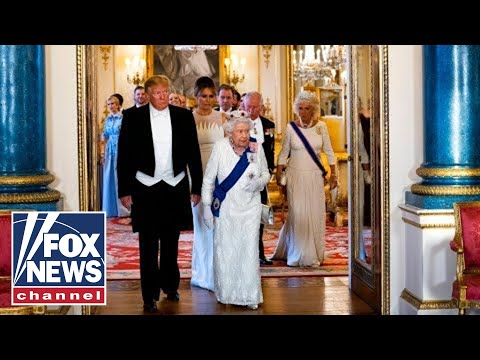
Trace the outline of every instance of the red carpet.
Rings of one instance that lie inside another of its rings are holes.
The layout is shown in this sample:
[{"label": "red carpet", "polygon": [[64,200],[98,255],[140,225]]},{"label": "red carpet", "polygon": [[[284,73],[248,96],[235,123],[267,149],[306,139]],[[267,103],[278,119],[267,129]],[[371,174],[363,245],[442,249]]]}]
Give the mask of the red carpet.
[{"label": "red carpet", "polygon": [[[317,268],[288,267],[285,262],[275,261],[273,266],[261,266],[261,272],[263,277],[308,276],[344,276],[348,274],[348,227],[334,227],[327,224],[327,234],[325,260],[321,267]],[[131,226],[127,224],[128,219],[110,218],[107,222],[107,279],[139,279],[138,234],[131,233]],[[191,278],[191,253],[193,237],[193,231],[181,232],[179,244],[179,262],[181,278]],[[273,253],[278,239],[278,233],[282,225],[280,216],[276,214],[274,225],[268,226],[264,232],[265,255],[268,259]]]}]

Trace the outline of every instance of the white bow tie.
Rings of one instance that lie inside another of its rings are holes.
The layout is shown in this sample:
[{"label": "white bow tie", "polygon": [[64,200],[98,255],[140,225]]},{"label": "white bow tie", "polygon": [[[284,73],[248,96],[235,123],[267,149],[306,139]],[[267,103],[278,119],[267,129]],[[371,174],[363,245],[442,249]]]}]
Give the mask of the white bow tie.
[{"label": "white bow tie", "polygon": [[156,111],[154,112],[153,113],[153,117],[156,118],[160,117],[164,118],[167,117],[167,113],[164,111]]}]

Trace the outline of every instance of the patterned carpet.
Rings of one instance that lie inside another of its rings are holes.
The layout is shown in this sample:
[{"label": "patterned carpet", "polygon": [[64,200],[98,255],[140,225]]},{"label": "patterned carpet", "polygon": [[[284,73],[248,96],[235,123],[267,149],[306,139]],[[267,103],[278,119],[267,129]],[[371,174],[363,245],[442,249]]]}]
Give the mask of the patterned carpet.
[{"label": "patterned carpet", "polygon": [[[336,227],[327,224],[326,253],[324,263],[318,268],[288,267],[285,262],[275,261],[273,266],[261,266],[261,273],[263,277],[308,276],[344,276],[348,274],[348,226]],[[112,218],[107,220],[107,279],[139,279],[138,234],[131,233],[131,227],[126,218]],[[193,231],[181,232],[179,244],[179,265],[182,278],[191,278],[191,253],[193,237]],[[282,224],[280,214],[275,213],[275,225],[267,226],[263,237],[266,257],[268,258],[273,254],[278,238],[278,234]]]}]

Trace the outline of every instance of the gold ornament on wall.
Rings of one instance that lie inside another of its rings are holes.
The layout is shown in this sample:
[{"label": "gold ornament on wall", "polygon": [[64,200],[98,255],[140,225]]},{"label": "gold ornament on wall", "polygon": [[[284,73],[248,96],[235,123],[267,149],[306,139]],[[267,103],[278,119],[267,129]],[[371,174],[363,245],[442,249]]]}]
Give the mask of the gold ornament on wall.
[{"label": "gold ornament on wall", "polygon": [[272,49],[272,45],[261,45],[265,60],[265,65],[267,69],[269,66],[271,53],[270,53]]},{"label": "gold ornament on wall", "polygon": [[271,110],[271,104],[269,98],[267,98],[265,104],[265,114],[264,116],[272,120],[273,120],[273,115]]},{"label": "gold ornament on wall", "polygon": [[112,47],[111,45],[106,45],[104,46],[99,46],[100,50],[102,54],[102,58],[104,67],[104,70],[107,70],[109,57]]}]

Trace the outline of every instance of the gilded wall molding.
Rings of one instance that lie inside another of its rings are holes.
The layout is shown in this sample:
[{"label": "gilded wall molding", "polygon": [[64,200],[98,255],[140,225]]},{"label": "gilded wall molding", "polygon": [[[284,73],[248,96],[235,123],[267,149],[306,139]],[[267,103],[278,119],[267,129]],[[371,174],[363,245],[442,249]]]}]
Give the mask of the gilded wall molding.
[{"label": "gilded wall molding", "polygon": [[0,307],[0,315],[33,315],[34,313],[34,307],[30,306],[13,306],[11,307]]},{"label": "gilded wall molding", "polygon": [[262,51],[264,58],[266,68],[268,68],[270,63],[270,59],[272,47],[272,45],[261,45]]},{"label": "gilded wall molding", "polygon": [[55,177],[51,174],[47,174],[43,175],[39,175],[19,176],[4,176],[0,177],[0,185],[25,185],[44,184],[48,184],[54,181]]},{"label": "gilded wall molding", "polygon": [[382,288],[382,314],[390,315],[390,237],[390,181],[389,176],[390,172],[389,165],[389,75],[388,70],[389,66],[388,45],[381,45],[382,52],[381,71],[383,78],[383,85],[380,90],[383,97],[382,105],[383,107],[382,111],[383,117],[381,132],[383,141],[382,152],[383,168],[381,176],[383,180],[383,191],[381,191],[381,199],[383,199],[382,230],[382,236],[383,240],[381,248],[382,254],[382,269],[381,269],[383,281]]},{"label": "gilded wall molding", "polygon": [[402,211],[413,214],[417,216],[437,215],[454,215],[454,211],[453,210],[433,211],[426,209],[427,210],[422,209],[418,209],[422,212],[419,213],[413,210],[400,206],[398,207],[400,207]]},{"label": "gilded wall molding", "polygon": [[417,175],[424,177],[469,177],[480,176],[480,168],[459,169],[449,168],[418,168],[416,171]]},{"label": "gilded wall molding", "polygon": [[108,68],[108,64],[110,56],[110,53],[112,49],[112,45],[103,45],[105,46],[100,45],[99,48],[102,55],[101,57],[103,61],[104,70],[106,71]]},{"label": "gilded wall molding", "polygon": [[78,148],[79,190],[79,211],[97,211],[99,208],[99,193],[98,186],[99,178],[97,160],[99,158],[97,144],[98,139],[97,118],[96,110],[97,108],[97,102],[96,95],[97,91],[96,84],[97,80],[96,76],[97,72],[96,63],[96,46],[92,45],[77,45],[77,118]]},{"label": "gilded wall molding", "polygon": [[449,224],[445,223],[441,224],[419,224],[411,220],[404,217],[402,217],[402,219],[404,222],[409,224],[413,226],[421,229],[448,228],[455,228],[455,224]]},{"label": "gilded wall molding", "polygon": [[86,45],[77,45],[77,122],[78,144],[78,157],[79,179],[79,203],[80,211],[85,211],[88,209],[87,180],[87,153],[86,149],[87,145],[86,134],[86,112],[84,107],[86,104],[86,91],[85,87],[86,77]]},{"label": "gilded wall molding", "polygon": [[14,203],[37,203],[56,202],[60,199],[61,195],[59,191],[55,190],[47,190],[49,191],[38,193],[8,193],[0,194],[0,203],[5,203],[9,204]]},{"label": "gilded wall molding", "polygon": [[273,121],[274,121],[274,117],[272,113],[271,102],[270,104],[270,100],[267,96],[265,103],[265,114],[264,116],[269,119]]},{"label": "gilded wall molding", "polygon": [[411,188],[412,193],[416,194],[425,195],[480,195],[480,186],[431,186],[419,184],[413,184]]},{"label": "gilded wall molding", "polygon": [[285,126],[290,121],[294,119],[293,107],[294,97],[294,89],[293,68],[292,59],[293,45],[286,45],[285,48],[286,67],[287,85],[287,117],[285,122]]},{"label": "gilded wall molding", "polygon": [[407,289],[404,289],[400,297],[402,299],[411,305],[418,310],[437,310],[452,309],[456,309],[456,307],[452,300],[421,300],[419,299]]}]

